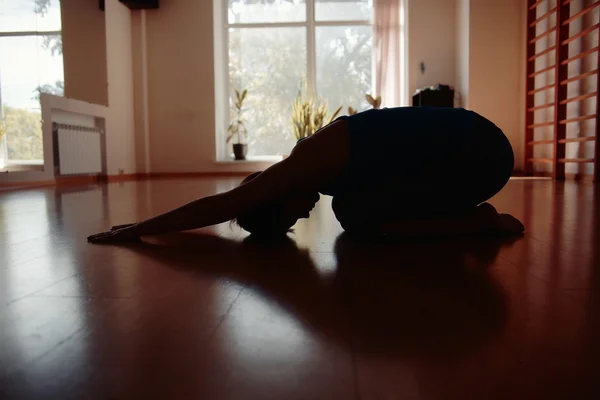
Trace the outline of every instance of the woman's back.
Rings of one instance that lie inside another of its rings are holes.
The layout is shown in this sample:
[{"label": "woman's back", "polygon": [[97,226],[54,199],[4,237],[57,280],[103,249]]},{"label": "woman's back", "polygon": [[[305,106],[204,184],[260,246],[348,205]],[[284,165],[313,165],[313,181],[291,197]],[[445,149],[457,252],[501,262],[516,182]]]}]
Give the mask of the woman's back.
[{"label": "woman's back", "polygon": [[342,117],[347,123],[350,140],[350,152],[349,163],[345,173],[321,191],[325,194],[334,195],[342,193],[368,190],[385,185],[400,183],[413,183],[452,178],[473,168],[488,169],[498,167],[503,175],[512,171],[514,161],[512,149],[507,139],[499,128],[490,121],[471,111],[457,108],[404,107],[367,111],[347,117]]}]

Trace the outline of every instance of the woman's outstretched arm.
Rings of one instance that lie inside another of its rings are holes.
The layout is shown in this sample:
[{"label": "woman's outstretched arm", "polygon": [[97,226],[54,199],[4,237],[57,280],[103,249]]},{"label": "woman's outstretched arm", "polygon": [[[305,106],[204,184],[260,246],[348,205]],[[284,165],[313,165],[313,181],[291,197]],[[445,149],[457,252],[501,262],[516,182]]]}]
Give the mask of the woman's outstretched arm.
[{"label": "woman's outstretched arm", "polygon": [[344,145],[345,121],[339,121],[331,125],[319,133],[297,145],[290,157],[267,169],[251,181],[230,191],[200,199],[173,210],[141,222],[87,237],[93,243],[130,240],[143,236],[196,229],[225,222],[232,219],[245,212],[294,192],[308,190],[315,190],[336,177],[347,162],[347,152],[339,150],[349,147]]}]

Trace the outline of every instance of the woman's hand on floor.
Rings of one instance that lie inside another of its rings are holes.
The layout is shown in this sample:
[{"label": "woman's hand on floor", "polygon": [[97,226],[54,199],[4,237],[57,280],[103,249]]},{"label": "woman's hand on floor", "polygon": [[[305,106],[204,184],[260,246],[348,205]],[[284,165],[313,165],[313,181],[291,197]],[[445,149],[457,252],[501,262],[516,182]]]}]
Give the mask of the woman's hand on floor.
[{"label": "woman's hand on floor", "polygon": [[134,241],[139,240],[139,234],[132,223],[127,225],[117,226],[113,227],[111,231],[104,232],[92,235],[87,238],[88,242],[93,243],[110,243],[121,242]]}]

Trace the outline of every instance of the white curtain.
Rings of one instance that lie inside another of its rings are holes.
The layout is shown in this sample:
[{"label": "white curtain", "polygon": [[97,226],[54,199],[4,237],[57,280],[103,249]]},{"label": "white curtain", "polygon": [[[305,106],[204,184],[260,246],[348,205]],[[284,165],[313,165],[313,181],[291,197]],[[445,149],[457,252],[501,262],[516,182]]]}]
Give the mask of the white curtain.
[{"label": "white curtain", "polygon": [[388,107],[400,106],[400,95],[401,48],[400,37],[401,27],[400,14],[401,0],[374,0],[375,49],[376,47],[375,63],[376,83],[375,94],[382,96],[382,107]]}]

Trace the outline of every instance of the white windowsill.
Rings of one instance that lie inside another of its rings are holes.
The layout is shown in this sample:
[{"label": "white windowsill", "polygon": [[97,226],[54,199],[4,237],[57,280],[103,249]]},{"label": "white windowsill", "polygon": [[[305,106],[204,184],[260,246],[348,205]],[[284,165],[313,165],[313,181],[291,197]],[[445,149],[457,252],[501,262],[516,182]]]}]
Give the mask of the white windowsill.
[{"label": "white windowsill", "polygon": [[4,165],[0,170],[1,173],[27,172],[34,171],[44,171],[44,165],[38,162],[22,163],[12,163],[12,162]]},{"label": "white windowsill", "polygon": [[276,163],[283,160],[283,156],[257,156],[253,157],[249,157],[245,160],[235,160],[230,158],[224,159],[220,159],[215,162],[218,164],[245,164],[268,163]]}]

